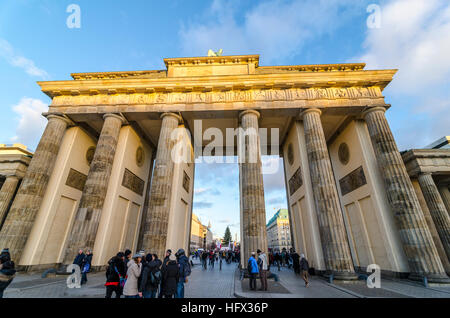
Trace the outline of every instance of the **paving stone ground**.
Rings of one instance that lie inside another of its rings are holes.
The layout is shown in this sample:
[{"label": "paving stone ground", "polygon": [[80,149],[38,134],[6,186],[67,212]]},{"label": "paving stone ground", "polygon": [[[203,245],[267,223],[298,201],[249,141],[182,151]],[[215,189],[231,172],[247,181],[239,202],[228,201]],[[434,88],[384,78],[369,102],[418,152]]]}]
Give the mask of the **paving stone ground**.
[{"label": "paving stone ground", "polygon": [[[331,284],[322,278],[315,276],[310,277],[310,287],[306,288],[302,279],[291,270],[284,267],[279,271],[274,268],[273,273],[277,275],[278,282],[269,279],[269,291],[248,291],[248,279],[240,280],[240,273],[237,269],[237,263],[227,264],[223,262],[221,271],[218,264],[213,268],[203,269],[198,260],[194,260],[194,264],[189,281],[185,286],[185,298],[231,298],[235,297],[258,298],[350,298],[373,297],[387,297],[391,298],[412,297],[450,298],[450,286],[430,286],[428,289],[416,282],[383,279],[381,283],[381,289],[369,289],[363,280],[352,284],[346,284],[338,282]],[[78,289],[71,289],[67,287],[66,276],[55,276],[42,279],[39,274],[27,274],[19,273],[12,283],[5,291],[4,298],[103,298],[105,294],[105,272],[89,273],[87,284]],[[261,286],[258,279],[257,288]]]}]

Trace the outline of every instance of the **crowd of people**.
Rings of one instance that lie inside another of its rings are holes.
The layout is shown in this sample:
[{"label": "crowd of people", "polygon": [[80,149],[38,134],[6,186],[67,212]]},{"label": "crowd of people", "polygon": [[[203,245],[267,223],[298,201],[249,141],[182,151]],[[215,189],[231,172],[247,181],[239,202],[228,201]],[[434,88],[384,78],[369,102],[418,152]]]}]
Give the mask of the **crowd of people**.
[{"label": "crowd of people", "polygon": [[111,298],[113,294],[119,299],[123,294],[125,298],[184,298],[184,284],[188,282],[188,277],[191,272],[191,266],[188,258],[183,249],[179,249],[174,255],[170,249],[166,251],[165,258],[161,261],[156,254],[147,254],[143,251],[133,255],[131,251],[120,252],[109,260],[106,272],[106,298]]},{"label": "crowd of people", "polygon": [[[191,273],[191,264],[193,264],[185,254],[184,249],[179,249],[174,255],[169,248],[161,262],[157,254],[145,254],[144,250],[133,255],[129,249],[118,253],[108,261],[106,273],[106,298],[111,298],[114,293],[116,298],[123,296],[127,298],[184,298],[184,284],[188,282],[188,277]],[[294,249],[288,251],[284,248],[281,252],[269,250],[268,256],[260,249],[252,253],[247,263],[250,290],[256,290],[258,276],[262,285],[259,290],[268,291],[267,277],[271,267],[275,266],[279,269],[283,267],[293,268],[294,272],[301,275],[306,287],[309,287],[308,275],[310,268],[307,260],[304,255],[296,253]],[[220,269],[223,261],[229,263],[240,262],[240,251],[198,250],[192,253],[192,258],[200,259],[204,270],[209,266],[213,270],[215,262],[220,262]],[[5,248],[0,253],[0,298],[2,298],[4,290],[10,285],[16,274],[15,265],[11,258],[9,249]],[[91,270],[91,266],[93,254],[89,249],[85,253],[80,249],[73,262],[80,267],[81,275],[81,284],[85,284],[87,280],[87,275]]]},{"label": "crowd of people", "polygon": [[231,250],[217,250],[211,249],[209,250],[197,250],[192,253],[193,259],[200,259],[203,269],[207,269],[209,264],[209,269],[214,269],[215,264],[217,261],[220,265],[220,269],[223,261],[225,261],[228,265],[234,262],[239,263],[240,261],[240,251],[238,250],[235,251]]},{"label": "crowd of people", "polygon": [[261,288],[258,290],[264,291],[268,291],[267,280],[267,276],[271,266],[277,266],[279,272],[281,267],[286,266],[293,269],[296,274],[299,274],[304,281],[306,287],[309,287],[309,276],[310,268],[307,260],[304,254],[298,254],[293,248],[288,252],[285,248],[281,252],[277,251],[269,251],[269,258],[265,253],[258,249],[257,252],[253,252],[247,263],[247,267],[249,279],[250,290],[256,290],[257,281],[257,277],[259,277],[261,282]]}]

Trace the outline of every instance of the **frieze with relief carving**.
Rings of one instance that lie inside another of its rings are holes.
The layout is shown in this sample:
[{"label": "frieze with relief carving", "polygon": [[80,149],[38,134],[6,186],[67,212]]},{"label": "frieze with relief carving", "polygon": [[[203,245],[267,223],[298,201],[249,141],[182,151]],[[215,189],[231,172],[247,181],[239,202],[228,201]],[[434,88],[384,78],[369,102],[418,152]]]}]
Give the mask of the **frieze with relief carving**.
[{"label": "frieze with relief carving", "polygon": [[178,92],[136,93],[81,95],[66,95],[54,96],[51,106],[78,105],[91,105],[150,104],[164,104],[168,103],[172,104],[183,103],[212,103],[260,101],[310,100],[319,99],[346,99],[369,98],[377,98],[382,97],[380,90],[374,87],[333,87],[329,88],[308,88],[304,89],[300,88],[280,89],[260,89],[225,91],[195,92]]}]

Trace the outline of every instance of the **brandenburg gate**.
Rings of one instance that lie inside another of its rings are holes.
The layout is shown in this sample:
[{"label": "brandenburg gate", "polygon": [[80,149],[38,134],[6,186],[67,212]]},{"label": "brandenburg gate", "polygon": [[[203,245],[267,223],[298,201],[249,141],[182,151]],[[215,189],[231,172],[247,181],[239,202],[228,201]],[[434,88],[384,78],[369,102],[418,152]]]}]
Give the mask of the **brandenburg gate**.
[{"label": "brandenburg gate", "polygon": [[[125,248],[146,250],[162,257],[166,249],[189,248],[195,160],[211,140],[203,135],[211,127],[218,128],[227,139],[244,141],[231,150],[233,155],[257,158],[252,161],[239,161],[242,263],[244,267],[251,251],[267,250],[265,207],[261,156],[278,154],[283,158],[288,205],[294,245],[297,252],[304,253],[317,272],[347,280],[356,279],[356,272],[376,263],[385,275],[415,279],[427,278],[429,282],[447,282],[450,221],[448,211],[430,208],[433,230],[429,226],[385,116],[387,105],[382,94],[397,70],[365,70],[363,63],[314,65],[259,66],[259,55],[165,58],[166,70],[87,73],[72,73],[73,80],[37,82],[52,101],[45,115],[48,123],[4,221],[0,234],[0,248],[9,247],[16,263],[25,270],[37,270],[71,263],[78,249],[91,249],[94,255],[93,266],[103,267],[109,258]],[[226,135],[227,128],[278,131],[278,137],[264,140],[257,134],[245,136]],[[172,159],[173,148],[181,143],[187,150],[188,160],[177,162]],[[194,133],[194,126],[201,121],[201,131]]]}]

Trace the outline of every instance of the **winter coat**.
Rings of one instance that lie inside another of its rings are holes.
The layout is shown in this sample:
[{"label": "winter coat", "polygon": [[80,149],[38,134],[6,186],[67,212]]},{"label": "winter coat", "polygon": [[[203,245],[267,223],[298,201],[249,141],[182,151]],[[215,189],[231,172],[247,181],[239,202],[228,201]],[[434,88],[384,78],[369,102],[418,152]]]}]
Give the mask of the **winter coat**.
[{"label": "winter coat", "polygon": [[[106,272],[107,283],[119,283],[120,280],[119,273],[122,278],[125,278],[126,274],[125,268],[125,264],[123,260],[117,257],[113,257],[108,263],[108,268]],[[110,285],[119,285],[117,284],[107,284]]]},{"label": "winter coat", "polygon": [[157,259],[146,264],[143,268],[141,276],[141,282],[139,290],[140,292],[149,291],[153,291],[158,289],[158,285],[154,285],[152,284],[151,275],[159,271],[160,271],[161,266],[162,264],[161,260]]},{"label": "winter coat", "polygon": [[5,263],[4,263],[1,270],[0,271],[0,291],[4,291],[9,285],[11,283],[15,276],[16,271],[14,268],[14,263],[10,261]]},{"label": "winter coat", "polygon": [[179,273],[178,264],[174,261],[169,261],[169,262],[163,271],[163,290],[164,294],[169,296],[175,294],[177,288],[177,284],[179,280]]},{"label": "winter coat", "polygon": [[256,259],[254,257],[250,257],[248,263],[248,269],[249,273],[254,274],[258,274],[259,272],[258,265]]},{"label": "winter coat", "polygon": [[137,264],[134,260],[130,260],[127,265],[128,266],[127,275],[127,279],[123,290],[123,294],[127,296],[133,296],[138,295],[139,291],[138,290],[138,280],[141,274],[142,266],[142,264]]},{"label": "winter coat", "polygon": [[261,260],[261,269],[264,270],[268,270],[268,262],[267,257],[265,253],[261,253],[258,258]]},{"label": "winter coat", "polygon": [[300,269],[304,271],[308,271],[309,269],[309,265],[307,260],[305,259],[307,258],[302,258],[300,261]]},{"label": "winter coat", "polygon": [[74,260],[73,263],[74,264],[78,264],[76,265],[80,266],[80,270],[82,268],[83,262],[85,258],[86,255],[83,253],[81,254],[77,254],[77,255]]},{"label": "winter coat", "polygon": [[185,267],[186,267],[190,266],[188,258],[184,255],[183,255],[178,259],[179,271],[179,277],[180,281],[185,282],[186,279],[185,274]]}]

